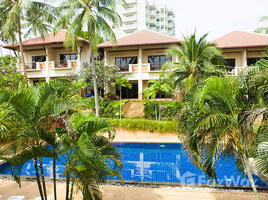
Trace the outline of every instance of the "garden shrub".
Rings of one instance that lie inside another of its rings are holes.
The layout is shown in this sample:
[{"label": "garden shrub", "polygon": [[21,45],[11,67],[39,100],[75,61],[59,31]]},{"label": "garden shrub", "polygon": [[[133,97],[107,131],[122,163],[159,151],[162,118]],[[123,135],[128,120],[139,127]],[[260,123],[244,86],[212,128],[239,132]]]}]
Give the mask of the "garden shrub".
[{"label": "garden shrub", "polygon": [[183,102],[176,101],[172,101],[171,103],[162,107],[161,108],[161,117],[164,118],[173,119],[177,119],[178,117],[178,115],[181,109],[183,108],[184,104]]},{"label": "garden shrub", "polygon": [[118,119],[108,119],[108,120],[114,128],[115,127],[119,127],[124,128],[128,130],[148,130],[151,132],[176,132],[177,130],[177,124],[176,120],[168,121],[158,121],[141,118],[124,118],[120,120]]},{"label": "garden shrub", "polygon": [[[169,119],[175,119],[177,118],[180,111],[184,104],[183,102],[175,101],[169,101],[171,102],[164,101],[166,102],[161,102],[161,118],[166,120]],[[151,119],[155,119],[155,103],[154,101],[150,101],[148,102],[147,102],[144,108],[145,119],[146,118]],[[159,101],[156,102],[157,112],[157,116],[159,119]]]},{"label": "garden shrub", "polygon": [[[120,101],[109,101],[108,99],[100,97],[98,97],[99,101],[99,111],[100,117],[109,118],[119,118],[120,108]],[[93,97],[91,97],[87,102],[88,107],[95,111],[95,98]],[[130,99],[125,99],[121,101],[121,106],[122,106],[128,102],[129,100]],[[123,110],[121,110],[121,115],[123,115]]]},{"label": "garden shrub", "polygon": [[[155,102],[151,101],[150,101],[145,104],[143,112],[144,112],[145,118],[151,119],[155,119]],[[157,114],[158,116],[159,110],[159,104],[160,103],[156,102]]]}]

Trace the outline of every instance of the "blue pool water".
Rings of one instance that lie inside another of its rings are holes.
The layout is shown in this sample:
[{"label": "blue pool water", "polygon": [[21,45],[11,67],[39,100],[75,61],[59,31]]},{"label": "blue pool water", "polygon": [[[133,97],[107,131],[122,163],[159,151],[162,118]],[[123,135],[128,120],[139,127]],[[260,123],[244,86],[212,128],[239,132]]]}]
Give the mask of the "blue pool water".
[{"label": "blue pool water", "polygon": [[[188,157],[186,156],[181,144],[159,143],[112,143],[121,150],[124,156],[123,161],[124,167],[121,173],[125,181],[132,181],[137,182],[141,181],[152,182],[167,182],[181,184],[187,183],[188,184],[193,184],[212,185],[216,183],[208,180],[201,170],[194,166]],[[250,183],[247,177],[244,177],[236,167],[235,161],[231,159],[225,160],[221,160],[216,166],[216,173],[219,185],[236,186],[250,186]],[[32,161],[28,161],[23,167],[22,171],[22,175],[35,176],[34,166]],[[43,158],[43,164],[45,168],[45,175],[52,177],[52,160],[48,158]],[[0,174],[11,174],[8,164],[0,166]],[[57,177],[63,177],[62,173],[64,170],[64,166],[57,162]],[[253,174],[254,181],[257,186],[266,186],[266,184],[258,177]]]}]

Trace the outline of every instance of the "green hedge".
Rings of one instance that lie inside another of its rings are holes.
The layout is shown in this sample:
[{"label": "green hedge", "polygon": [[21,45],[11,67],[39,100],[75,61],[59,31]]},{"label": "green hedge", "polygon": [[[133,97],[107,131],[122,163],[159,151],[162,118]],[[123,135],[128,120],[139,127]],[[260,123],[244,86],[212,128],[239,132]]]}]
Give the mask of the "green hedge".
[{"label": "green hedge", "polygon": [[156,121],[147,119],[139,118],[124,118],[120,120],[118,119],[108,119],[108,120],[112,125],[114,127],[119,127],[124,128],[128,130],[148,130],[151,132],[155,132],[153,131],[160,132],[177,132],[177,124],[176,120],[168,121]]}]

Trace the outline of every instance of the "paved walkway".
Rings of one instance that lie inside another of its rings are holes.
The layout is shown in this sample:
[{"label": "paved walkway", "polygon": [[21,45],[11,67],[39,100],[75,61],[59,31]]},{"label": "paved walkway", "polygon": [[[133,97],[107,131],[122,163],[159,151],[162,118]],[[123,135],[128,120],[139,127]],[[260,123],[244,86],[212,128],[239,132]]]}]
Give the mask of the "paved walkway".
[{"label": "paved walkway", "polygon": [[[142,188],[132,187],[110,186],[102,186],[103,196],[103,200],[205,200],[255,200],[253,193],[231,192],[205,191],[187,190],[183,190],[163,188]],[[39,195],[39,194],[36,182],[22,182],[22,186],[20,189],[15,182],[11,181],[6,181],[0,180],[0,193],[4,200],[11,196],[16,195],[22,195],[26,197],[26,200],[32,200]],[[58,200],[65,200],[65,184],[61,183],[57,183]],[[52,183],[47,183],[47,192],[49,197],[53,197],[53,187]],[[261,200],[268,200],[268,194],[261,193]],[[75,194],[74,197],[75,200],[82,200],[82,194]]]}]

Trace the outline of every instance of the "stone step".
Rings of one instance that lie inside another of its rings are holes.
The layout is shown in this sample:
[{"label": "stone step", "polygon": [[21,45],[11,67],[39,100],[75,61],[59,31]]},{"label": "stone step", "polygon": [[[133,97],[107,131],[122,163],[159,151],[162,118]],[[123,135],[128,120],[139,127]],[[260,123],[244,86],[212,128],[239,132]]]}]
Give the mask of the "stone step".
[{"label": "stone step", "polygon": [[131,104],[127,110],[125,110],[123,117],[140,117],[144,116],[143,110],[144,106],[142,102],[131,102]]}]

